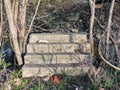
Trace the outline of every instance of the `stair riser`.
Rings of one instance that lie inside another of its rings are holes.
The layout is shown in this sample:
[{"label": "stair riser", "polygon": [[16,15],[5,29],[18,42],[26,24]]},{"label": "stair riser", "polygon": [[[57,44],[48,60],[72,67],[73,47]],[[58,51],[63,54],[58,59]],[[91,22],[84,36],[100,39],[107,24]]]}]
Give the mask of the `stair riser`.
[{"label": "stair riser", "polygon": [[66,53],[64,52],[69,53],[77,53],[77,50],[79,54],[81,52],[84,53],[90,53],[91,52],[91,48],[89,43],[79,44],[66,44],[62,43],[64,44],[28,44],[27,47],[27,53]]},{"label": "stair riser", "polygon": [[27,55],[23,58],[25,58],[25,64],[47,64],[52,63],[50,64],[63,63],[82,63],[80,62],[86,63],[84,62],[90,63],[91,59],[91,55],[87,54],[89,55],[80,54],[82,55],[78,54],[80,55],[76,54],[75,55],[73,54],[72,54],[68,55],[70,54],[66,55],[68,54],[64,55],[66,54],[57,55],[53,54],[55,55],[49,55],[51,54],[46,55],[42,54],[44,55]]},{"label": "stair riser", "polygon": [[47,76],[59,73],[67,73],[67,75],[77,75],[81,73],[85,73],[88,72],[89,69],[90,71],[91,67],[51,67],[53,68],[49,67],[28,67],[24,65],[24,68],[23,66],[22,71],[23,71],[22,76],[25,77],[37,76],[44,77],[42,76]]},{"label": "stair riser", "polygon": [[61,43],[67,42],[74,43],[80,43],[87,42],[87,33],[72,34],[48,34],[44,33],[46,34],[31,34],[29,39],[29,43],[56,43],[54,42]]}]

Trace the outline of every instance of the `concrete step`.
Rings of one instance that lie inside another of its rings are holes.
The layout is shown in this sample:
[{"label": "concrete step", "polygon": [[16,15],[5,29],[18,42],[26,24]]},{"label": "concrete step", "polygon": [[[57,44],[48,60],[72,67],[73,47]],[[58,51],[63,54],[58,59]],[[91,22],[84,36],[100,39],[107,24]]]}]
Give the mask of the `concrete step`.
[{"label": "concrete step", "polygon": [[30,35],[29,39],[29,43],[56,43],[54,42],[62,43],[67,42],[76,43],[80,43],[87,42],[87,33],[80,33],[78,34],[76,33],[77,34],[73,33],[66,34],[52,33],[40,33],[42,34],[38,33],[34,33]]},{"label": "concrete step", "polygon": [[53,66],[51,67],[47,66],[33,65],[24,65],[22,69],[22,77],[28,77],[37,76],[44,77],[42,76],[47,76],[59,73],[67,73],[67,75],[77,75],[81,73],[85,73],[89,71],[92,67],[86,66],[82,67],[84,66],[77,66],[79,65],[74,66],[76,65],[72,66],[68,66],[67,68],[67,65],[61,66],[56,65],[58,66],[51,65]]},{"label": "concrete step", "polygon": [[27,64],[55,64],[64,63],[62,64],[71,63],[79,63],[93,65],[90,63],[92,63],[91,59],[92,60],[91,54],[80,54],[66,53],[63,54],[57,53],[52,54],[54,53],[49,54],[51,53],[46,54],[44,53],[42,54],[29,54],[25,55],[24,60],[26,65]]},{"label": "concrete step", "polygon": [[27,53],[62,53],[62,52],[66,53],[64,52],[69,53],[76,53],[78,51],[79,52],[86,53],[90,53],[91,52],[91,48],[89,43],[78,44],[70,43],[55,43],[53,44],[28,44],[27,47]]},{"label": "concrete step", "polygon": [[67,43],[69,44],[65,44],[61,43],[63,44],[28,44],[27,47],[27,53],[54,53],[67,52],[74,52],[74,50],[79,49],[79,44],[71,44]]}]

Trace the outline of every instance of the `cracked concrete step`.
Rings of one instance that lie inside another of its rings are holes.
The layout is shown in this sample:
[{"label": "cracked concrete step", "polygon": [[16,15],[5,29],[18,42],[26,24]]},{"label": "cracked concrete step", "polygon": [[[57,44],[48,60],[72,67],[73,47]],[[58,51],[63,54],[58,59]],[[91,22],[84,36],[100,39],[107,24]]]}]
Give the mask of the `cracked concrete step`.
[{"label": "cracked concrete step", "polygon": [[28,44],[27,47],[27,53],[60,53],[64,52],[69,53],[76,53],[78,51],[79,52],[86,53],[90,53],[91,52],[91,48],[90,43],[77,44],[71,43],[60,43],[62,44],[58,43],[54,43],[56,44]]},{"label": "cracked concrete step", "polygon": [[66,34],[52,33],[40,33],[42,34],[38,33],[32,33],[29,38],[29,43],[53,43],[57,42],[60,43],[67,42],[76,43],[80,43],[87,42],[87,33],[77,33],[79,34],[72,33]]},{"label": "cracked concrete step", "polygon": [[75,54],[71,53],[65,54],[67,53],[63,54],[55,53],[53,54],[29,54],[25,55],[24,60],[26,65],[27,64],[53,64],[64,63],[62,64],[69,63],[79,63],[92,65],[92,60],[91,62],[92,59],[91,54]]},{"label": "cracked concrete step", "polygon": [[45,67],[38,65],[39,66],[35,65],[24,65],[22,69],[22,77],[27,77],[38,76],[43,77],[44,76],[48,76],[53,74],[62,73],[67,73],[69,75],[77,75],[81,73],[85,73],[89,71],[92,67],[86,66],[85,67],[81,66],[70,66],[66,67],[66,65],[59,67],[60,66],[55,66],[53,65],[52,67],[46,66]]}]

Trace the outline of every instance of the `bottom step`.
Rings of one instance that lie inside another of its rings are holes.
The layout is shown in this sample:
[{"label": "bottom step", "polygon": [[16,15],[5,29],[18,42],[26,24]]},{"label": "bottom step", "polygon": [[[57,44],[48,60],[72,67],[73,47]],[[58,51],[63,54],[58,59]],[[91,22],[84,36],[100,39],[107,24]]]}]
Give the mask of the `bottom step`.
[{"label": "bottom step", "polygon": [[77,66],[79,65],[75,66],[69,66],[71,65],[65,66],[67,65],[63,66],[51,66],[53,67],[49,66],[43,66],[29,65],[24,65],[22,69],[22,77],[28,77],[37,76],[44,77],[42,76],[47,76],[59,73],[67,73],[69,75],[77,75],[81,73],[85,73],[89,71],[92,67],[90,66]]}]

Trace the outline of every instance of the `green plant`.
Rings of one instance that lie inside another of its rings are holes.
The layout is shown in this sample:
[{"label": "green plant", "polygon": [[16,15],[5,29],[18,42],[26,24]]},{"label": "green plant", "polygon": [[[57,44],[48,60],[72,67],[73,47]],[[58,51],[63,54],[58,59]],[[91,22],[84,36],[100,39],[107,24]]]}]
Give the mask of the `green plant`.
[{"label": "green plant", "polygon": [[111,78],[105,81],[105,88],[109,88],[113,87],[114,83],[114,79]]},{"label": "green plant", "polygon": [[6,70],[5,69],[12,64],[9,63],[6,63],[4,59],[1,57],[0,58],[0,69]]},{"label": "green plant", "polygon": [[99,90],[99,87],[97,83],[91,83],[89,87],[90,89],[91,90]]}]

